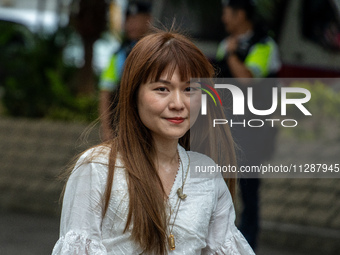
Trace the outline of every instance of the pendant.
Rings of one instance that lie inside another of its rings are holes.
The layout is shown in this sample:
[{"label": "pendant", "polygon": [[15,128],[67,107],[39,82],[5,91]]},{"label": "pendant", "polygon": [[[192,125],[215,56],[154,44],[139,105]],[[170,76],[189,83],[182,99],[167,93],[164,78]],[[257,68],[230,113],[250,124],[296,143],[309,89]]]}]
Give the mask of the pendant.
[{"label": "pendant", "polygon": [[170,250],[175,250],[175,240],[174,235],[170,234],[168,238],[169,246]]},{"label": "pendant", "polygon": [[182,200],[183,200],[188,196],[185,194],[183,194],[183,192],[182,188],[178,188],[177,193],[178,197]]}]

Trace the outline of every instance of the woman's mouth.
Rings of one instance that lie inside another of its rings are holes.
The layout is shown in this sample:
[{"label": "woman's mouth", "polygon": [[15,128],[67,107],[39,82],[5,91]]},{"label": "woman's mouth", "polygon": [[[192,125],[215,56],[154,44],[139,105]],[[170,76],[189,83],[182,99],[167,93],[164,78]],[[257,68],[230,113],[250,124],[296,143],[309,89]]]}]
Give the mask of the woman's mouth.
[{"label": "woman's mouth", "polygon": [[181,117],[176,117],[172,118],[165,118],[166,120],[172,123],[177,124],[182,124],[180,123],[184,122],[185,119]]}]

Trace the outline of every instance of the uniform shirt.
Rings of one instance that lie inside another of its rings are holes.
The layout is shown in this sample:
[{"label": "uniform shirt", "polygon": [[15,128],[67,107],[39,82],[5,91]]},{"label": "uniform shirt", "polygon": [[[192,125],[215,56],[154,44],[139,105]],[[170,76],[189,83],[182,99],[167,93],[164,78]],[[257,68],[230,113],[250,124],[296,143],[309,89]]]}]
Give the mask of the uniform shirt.
[{"label": "uniform shirt", "polygon": [[[250,46],[249,50],[247,49],[249,41],[254,34],[251,32],[243,35],[239,37],[239,45],[241,51],[248,51],[243,62],[248,69],[249,69],[255,79],[256,78],[266,77],[271,74],[276,73],[281,69],[281,63],[279,55],[279,51],[277,46],[274,40],[270,37],[266,36],[254,44]],[[227,51],[228,37],[219,44],[216,55],[216,61],[222,61],[226,55]]]},{"label": "uniform shirt", "polygon": [[125,61],[132,48],[136,43],[137,42],[129,42],[131,43],[126,43],[122,45],[118,51],[112,55],[108,65],[101,74],[100,79],[99,85],[99,89],[103,91],[107,91],[112,92],[118,89],[118,88],[122,75]]}]

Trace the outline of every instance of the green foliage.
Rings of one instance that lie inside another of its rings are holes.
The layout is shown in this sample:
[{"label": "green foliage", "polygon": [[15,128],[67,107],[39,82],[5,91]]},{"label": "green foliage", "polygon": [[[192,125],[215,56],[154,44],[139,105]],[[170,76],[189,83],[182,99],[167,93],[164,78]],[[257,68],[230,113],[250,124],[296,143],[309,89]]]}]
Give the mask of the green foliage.
[{"label": "green foliage", "polygon": [[281,27],[281,23],[282,23],[284,19],[285,9],[286,4],[287,5],[288,1],[282,0],[257,0],[256,3],[256,7],[257,19],[261,21],[263,26],[264,24],[265,28],[267,28],[270,35],[271,36],[275,39],[279,36]]},{"label": "green foliage", "polygon": [[[319,81],[315,81],[313,84],[306,82],[300,83],[302,82],[295,82],[290,85],[293,87],[299,87],[304,88],[310,91],[311,95],[311,100],[304,104],[307,109],[311,112],[313,116],[319,117],[330,118],[340,121],[340,111],[339,113],[340,105],[340,92],[337,92],[329,86]],[[297,112],[300,112],[294,105],[289,105],[290,110],[297,116]],[[298,98],[302,94],[298,94],[294,96],[294,98]]]},{"label": "green foliage", "polygon": [[0,35],[0,48],[2,53],[0,57],[1,69],[3,70],[0,77],[0,85],[3,86],[4,93],[2,98],[2,102],[6,114],[13,116],[29,117],[34,118],[49,118],[67,120],[74,120],[91,121],[96,118],[95,113],[91,114],[92,108],[96,113],[96,98],[84,97],[77,97],[73,91],[71,85],[76,71],[75,67],[66,66],[62,57],[63,50],[71,33],[69,29],[60,29],[53,34],[47,35],[42,35],[30,34],[30,43],[27,45],[25,35],[21,35],[18,39],[12,40],[14,35],[18,34],[18,26],[6,26],[5,35]]},{"label": "green foliage", "polygon": [[[332,139],[340,139],[339,124],[340,126],[340,92],[336,92],[333,88],[319,81],[315,81],[314,83],[306,82],[295,82],[290,85],[293,87],[300,87],[309,90],[311,94],[311,100],[304,104],[303,105],[311,112],[312,116],[304,116],[301,112],[295,105],[288,105],[287,110],[290,118],[294,118],[299,122],[298,126],[289,130],[290,133],[301,139],[316,139],[324,137],[332,137]],[[288,97],[293,98],[297,98],[301,97],[301,94],[293,94]],[[330,127],[334,132],[329,133]]]},{"label": "green foliage", "polygon": [[87,96],[74,96],[68,88],[62,82],[59,78],[59,74],[52,70],[47,73],[51,83],[51,90],[53,94],[55,100],[49,109],[46,115],[47,118],[52,119],[70,121],[74,121],[91,122],[97,118],[97,95]]},{"label": "green foliage", "polygon": [[0,47],[2,54],[8,55],[12,55],[21,48],[23,47],[27,48],[32,47],[34,39],[32,33],[25,27],[19,24],[14,23],[7,21],[1,21],[0,24]]},{"label": "green foliage", "polygon": [[257,11],[261,17],[265,20],[270,23],[275,21],[275,15],[277,11],[277,6],[279,6],[281,4],[282,0],[258,0],[256,1]]},{"label": "green foliage", "polygon": [[93,96],[90,97],[84,96],[80,97],[76,97],[71,100],[73,101],[68,102],[69,104],[58,105],[50,108],[48,115],[46,117],[50,119],[57,120],[73,121],[84,122],[92,122],[98,118],[97,111],[97,97]]}]

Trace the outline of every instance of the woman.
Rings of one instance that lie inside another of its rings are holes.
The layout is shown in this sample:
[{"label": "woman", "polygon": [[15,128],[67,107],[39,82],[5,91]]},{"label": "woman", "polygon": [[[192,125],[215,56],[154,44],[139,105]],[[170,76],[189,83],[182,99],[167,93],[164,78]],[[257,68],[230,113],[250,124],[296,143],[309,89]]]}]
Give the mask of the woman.
[{"label": "woman", "polygon": [[[196,152],[187,151],[190,144],[207,152],[214,151],[213,141],[209,137],[209,132],[204,132],[205,136],[198,132],[189,133],[190,128],[199,116],[201,95],[199,82],[190,86],[190,78],[212,77],[214,73],[213,68],[198,48],[184,36],[176,33],[159,31],[143,38],[134,47],[126,61],[121,86],[116,123],[117,128],[113,133],[115,138],[103,145],[97,146],[86,152],[79,159],[67,182],[63,203],[61,222],[60,238],[54,248],[53,254],[219,254],[253,254],[252,250],[234,224],[235,216],[231,195],[223,178],[193,178],[190,173],[195,165],[205,166],[214,165],[214,160]],[[235,157],[230,133],[224,133],[225,143],[219,143],[219,149],[226,145],[223,157],[228,163],[235,164]],[[235,180],[231,180],[229,185],[233,188]]]}]

